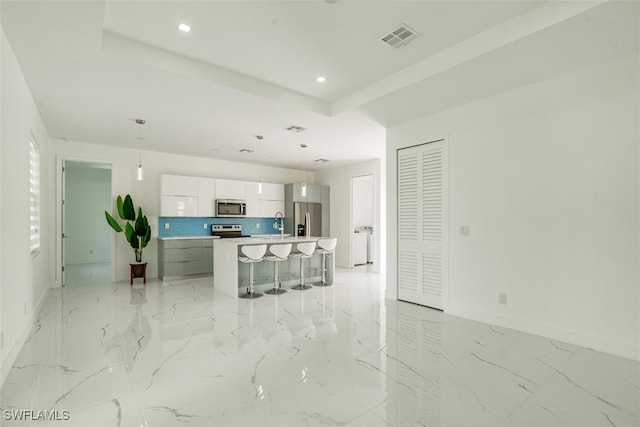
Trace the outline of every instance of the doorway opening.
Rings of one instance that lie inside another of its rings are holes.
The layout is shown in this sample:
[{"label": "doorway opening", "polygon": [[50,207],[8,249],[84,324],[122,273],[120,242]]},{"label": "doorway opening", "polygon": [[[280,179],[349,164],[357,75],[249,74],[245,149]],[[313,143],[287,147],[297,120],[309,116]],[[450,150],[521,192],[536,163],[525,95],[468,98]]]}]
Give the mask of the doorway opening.
[{"label": "doorway opening", "polygon": [[366,266],[372,267],[377,261],[375,229],[376,219],[375,181],[373,173],[367,175],[352,177],[352,240],[351,267]]},{"label": "doorway opening", "polygon": [[62,241],[61,245],[62,263],[62,285],[80,285],[112,282],[112,233],[105,221],[104,210],[111,211],[111,191],[112,169],[110,164],[79,161],[62,160]]}]

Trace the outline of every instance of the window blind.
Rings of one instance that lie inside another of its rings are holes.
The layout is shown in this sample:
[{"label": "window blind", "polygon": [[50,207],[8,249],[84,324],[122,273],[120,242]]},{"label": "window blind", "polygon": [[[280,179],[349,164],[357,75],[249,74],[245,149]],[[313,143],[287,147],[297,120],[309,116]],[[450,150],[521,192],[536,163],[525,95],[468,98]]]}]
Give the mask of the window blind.
[{"label": "window blind", "polygon": [[33,140],[30,140],[30,223],[30,250],[32,253],[37,251],[40,247],[40,175],[39,148]]}]

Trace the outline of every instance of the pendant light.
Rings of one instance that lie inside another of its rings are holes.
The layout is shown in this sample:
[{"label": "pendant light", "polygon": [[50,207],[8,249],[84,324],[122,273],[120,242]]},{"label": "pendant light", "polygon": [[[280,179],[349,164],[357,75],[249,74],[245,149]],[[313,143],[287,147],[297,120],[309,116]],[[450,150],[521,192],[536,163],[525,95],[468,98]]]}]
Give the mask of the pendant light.
[{"label": "pendant light", "polygon": [[144,172],[140,157],[141,157],[139,154],[139,161],[137,165],[137,180],[139,181],[143,181],[144,179]]},{"label": "pendant light", "polygon": [[304,163],[303,161],[303,179],[301,185],[301,195],[302,197],[306,197],[307,195],[307,188],[306,177]]},{"label": "pendant light", "polygon": [[[302,163],[303,173],[303,177],[301,185],[301,197],[307,197],[307,185],[306,181],[305,164],[303,159]],[[300,147],[304,150],[308,146],[305,144],[300,144]]]},{"label": "pendant light", "polygon": [[[139,160],[137,166],[137,170],[136,177],[138,181],[143,181],[144,177],[144,172],[141,160],[141,151],[139,146]],[[139,126],[139,128],[137,140],[140,141],[144,140],[141,135],[142,129],[142,125],[143,125],[147,122],[143,119],[136,119],[135,121]]]}]

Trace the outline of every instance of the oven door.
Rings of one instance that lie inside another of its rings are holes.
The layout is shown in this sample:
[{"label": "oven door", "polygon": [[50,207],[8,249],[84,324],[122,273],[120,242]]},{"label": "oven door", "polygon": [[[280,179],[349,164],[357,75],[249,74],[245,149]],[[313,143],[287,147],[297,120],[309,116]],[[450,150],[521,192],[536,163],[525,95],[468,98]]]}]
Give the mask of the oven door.
[{"label": "oven door", "polygon": [[218,199],[216,202],[216,217],[246,217],[246,202],[241,200]]}]

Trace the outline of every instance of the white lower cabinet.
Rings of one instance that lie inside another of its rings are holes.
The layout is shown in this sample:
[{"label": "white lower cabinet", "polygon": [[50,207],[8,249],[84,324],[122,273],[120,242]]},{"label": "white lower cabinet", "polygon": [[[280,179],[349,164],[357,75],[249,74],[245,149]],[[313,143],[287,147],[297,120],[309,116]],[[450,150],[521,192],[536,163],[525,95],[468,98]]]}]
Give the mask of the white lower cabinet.
[{"label": "white lower cabinet", "polygon": [[198,198],[194,197],[180,196],[169,196],[163,195],[161,198],[161,211],[160,216],[175,217],[194,217],[198,216]]}]

